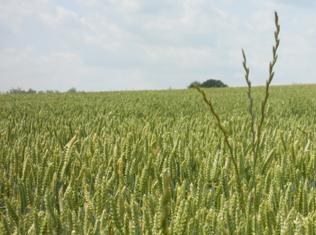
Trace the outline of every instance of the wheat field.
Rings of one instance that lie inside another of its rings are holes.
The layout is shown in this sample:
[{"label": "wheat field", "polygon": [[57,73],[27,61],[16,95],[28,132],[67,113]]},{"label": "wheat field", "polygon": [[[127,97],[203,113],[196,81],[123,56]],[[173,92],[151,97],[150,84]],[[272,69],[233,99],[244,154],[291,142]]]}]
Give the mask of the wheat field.
[{"label": "wheat field", "polygon": [[[272,86],[262,133],[255,177],[252,173],[251,135],[246,88],[204,89],[208,96],[212,97],[215,109],[220,116],[223,125],[229,134],[229,140],[233,147],[240,176],[236,178],[227,146],[222,135],[201,96],[194,90],[57,94],[0,95],[0,234],[295,234],[316,234],[316,86]],[[254,101],[261,100],[264,88],[253,88]],[[259,103],[254,102],[254,110],[259,113]],[[240,192],[236,188],[237,182],[240,186]]]}]

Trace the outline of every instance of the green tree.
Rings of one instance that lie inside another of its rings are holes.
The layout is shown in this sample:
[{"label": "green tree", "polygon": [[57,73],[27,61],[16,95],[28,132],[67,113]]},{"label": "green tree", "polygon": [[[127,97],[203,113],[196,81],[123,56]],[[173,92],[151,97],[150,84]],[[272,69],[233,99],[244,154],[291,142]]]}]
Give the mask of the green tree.
[{"label": "green tree", "polygon": [[191,83],[188,87],[189,88],[193,88],[197,86],[198,87],[202,86],[200,85],[202,84],[198,81],[195,81]]},{"label": "green tree", "polygon": [[228,86],[221,81],[221,80],[210,79],[205,81],[201,84],[201,87],[209,88],[212,87],[226,87]]}]

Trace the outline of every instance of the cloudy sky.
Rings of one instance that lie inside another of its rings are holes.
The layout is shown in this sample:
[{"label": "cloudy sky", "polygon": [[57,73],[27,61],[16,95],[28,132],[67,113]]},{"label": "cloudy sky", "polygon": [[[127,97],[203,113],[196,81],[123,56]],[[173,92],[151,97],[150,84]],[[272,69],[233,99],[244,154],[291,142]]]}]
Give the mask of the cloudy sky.
[{"label": "cloudy sky", "polygon": [[246,50],[251,71],[251,78],[256,85],[264,84],[272,51],[274,24],[273,13],[275,9],[279,13],[281,28],[281,42],[274,84],[316,83],[316,3],[312,0],[297,1],[293,0],[137,0],[0,0],[0,91],[16,88],[43,90],[50,89],[66,90],[72,87],[82,90],[120,90],[184,88],[195,79],[201,81],[211,78],[220,79],[231,86],[241,86],[245,84],[243,77],[241,47]]}]

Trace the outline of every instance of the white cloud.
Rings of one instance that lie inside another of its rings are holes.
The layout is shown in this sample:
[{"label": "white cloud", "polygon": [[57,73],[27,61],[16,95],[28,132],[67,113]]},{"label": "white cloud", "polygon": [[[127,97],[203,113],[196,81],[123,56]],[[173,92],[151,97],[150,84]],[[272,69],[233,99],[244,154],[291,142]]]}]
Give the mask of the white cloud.
[{"label": "white cloud", "polygon": [[271,57],[271,47],[273,43],[273,10],[278,9],[281,23],[281,37],[280,58],[277,68],[275,83],[316,82],[313,70],[316,59],[316,32],[314,27],[316,6],[305,1],[300,4],[281,0],[258,1],[244,0],[237,2],[229,0],[221,1],[194,0],[172,1],[164,0],[158,1],[146,0],[92,0],[88,1],[78,0],[27,0],[0,0],[0,57],[1,89],[5,90],[19,86],[41,89],[66,89],[72,86],[82,89],[121,89],[184,87],[191,81],[217,77],[232,85],[244,85],[241,63],[241,47],[246,50],[251,70],[251,77],[255,84],[263,84],[267,73],[268,63]]},{"label": "white cloud", "polygon": [[40,20],[45,24],[52,27],[67,27],[67,25],[72,26],[75,24],[80,24],[80,18],[76,12],[66,9],[65,8],[57,5],[53,11],[48,13],[48,12],[39,13]]},{"label": "white cloud", "polygon": [[[79,55],[69,53],[59,52],[42,55],[37,54],[33,49],[29,48],[23,49],[10,48],[1,50],[0,57],[1,64],[0,65],[0,69],[3,75],[1,80],[2,88],[7,90],[11,88],[18,87],[24,88],[26,89],[31,87],[37,89],[45,88],[48,89],[64,89],[73,85],[73,81],[76,81],[77,73],[77,68],[80,68],[80,59]],[[64,80],[67,75],[68,79]]]}]

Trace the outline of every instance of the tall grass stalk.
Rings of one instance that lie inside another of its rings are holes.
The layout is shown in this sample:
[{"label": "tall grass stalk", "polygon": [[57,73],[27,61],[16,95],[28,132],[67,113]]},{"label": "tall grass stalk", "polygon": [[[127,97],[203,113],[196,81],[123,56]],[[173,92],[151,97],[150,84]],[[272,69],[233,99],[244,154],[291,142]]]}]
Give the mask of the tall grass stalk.
[{"label": "tall grass stalk", "polygon": [[[274,77],[274,67],[277,61],[278,56],[277,51],[279,47],[280,41],[279,37],[280,29],[279,20],[277,12],[275,12],[275,25],[276,29],[274,33],[275,44],[272,48],[272,60],[269,64],[269,76],[266,82],[265,89],[264,99],[261,103],[261,113],[260,118],[258,124],[256,121],[256,116],[254,110],[254,100],[252,94],[252,89],[251,82],[249,78],[250,70],[247,64],[247,60],[246,55],[244,49],[242,49],[243,61],[243,66],[245,74],[244,76],[248,87],[247,91],[247,95],[249,104],[248,109],[250,116],[251,136],[252,134],[251,147],[253,156],[252,175],[252,181],[248,187],[249,191],[252,187],[254,190],[254,204],[255,210],[257,210],[256,189],[256,173],[257,163],[260,147],[263,124],[266,117],[266,106],[268,102],[270,85]],[[223,135],[225,143],[229,149],[231,160],[232,160],[235,172],[237,184],[236,184],[238,193],[240,198],[240,201],[243,212],[245,212],[244,195],[241,184],[242,179],[241,178],[238,165],[237,164],[238,160],[236,158],[235,151],[232,146],[229,140],[229,135],[228,131],[224,128],[218,113],[215,110],[211,99],[207,98],[206,93],[202,89],[197,86],[193,86],[202,96],[204,101],[209,108],[211,113],[215,119],[216,123]]]},{"label": "tall grass stalk", "polygon": [[236,175],[236,186],[241,206],[243,212],[245,212],[245,207],[244,196],[241,184],[241,180],[237,162],[237,158],[235,155],[234,150],[229,140],[229,135],[228,131],[224,128],[220,118],[216,111],[215,110],[212,103],[212,100],[207,98],[207,96],[205,92],[197,86],[193,86],[202,96],[204,101],[208,106],[212,115],[213,115],[216,121],[216,123],[222,133],[224,137],[224,141],[225,143],[228,147],[230,155],[230,157],[233,163],[235,175]]}]

